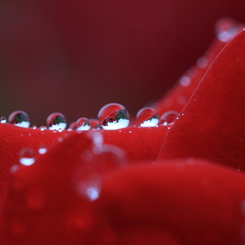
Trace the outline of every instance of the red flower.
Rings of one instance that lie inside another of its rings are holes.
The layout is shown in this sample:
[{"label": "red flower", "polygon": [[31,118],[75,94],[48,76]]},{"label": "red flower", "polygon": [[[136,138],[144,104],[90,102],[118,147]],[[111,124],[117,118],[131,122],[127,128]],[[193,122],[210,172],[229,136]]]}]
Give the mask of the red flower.
[{"label": "red flower", "polygon": [[[1,241],[3,245],[64,244],[142,244],[244,244],[245,236],[245,180],[243,171],[245,158],[244,100],[245,94],[245,31],[242,31],[219,52],[223,45],[218,39],[201,61],[206,62],[206,66],[200,64],[189,73],[185,74],[176,87],[155,106],[160,115],[167,109],[181,112],[173,124],[149,128],[129,127],[117,130],[64,131],[58,132],[28,128],[20,128],[10,124],[0,124],[1,139],[0,143],[1,175],[0,190],[2,206],[1,217]],[[48,147],[47,153],[38,155],[35,163],[25,167],[19,163],[19,153],[22,148],[32,148],[36,154],[41,143]]]}]

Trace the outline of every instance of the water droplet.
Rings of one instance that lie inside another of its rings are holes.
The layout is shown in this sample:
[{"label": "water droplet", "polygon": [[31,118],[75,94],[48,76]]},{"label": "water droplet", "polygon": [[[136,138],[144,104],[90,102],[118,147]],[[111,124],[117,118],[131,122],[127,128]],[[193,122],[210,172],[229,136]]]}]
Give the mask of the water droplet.
[{"label": "water droplet", "polygon": [[30,120],[28,114],[26,112],[18,110],[19,111],[15,111],[9,115],[8,122],[20,127],[28,128],[30,125]]},{"label": "water droplet", "polygon": [[102,128],[99,123],[99,120],[95,119],[89,119],[90,123],[90,127],[93,129],[102,129]]},{"label": "water droplet", "polygon": [[38,149],[39,154],[45,154],[47,151],[47,147],[44,145],[40,145]]},{"label": "water droplet", "polygon": [[215,27],[215,31],[218,39],[223,42],[227,42],[229,41],[238,34],[241,28],[240,29],[238,25],[233,19],[229,18],[222,18],[216,22]]},{"label": "water droplet", "polygon": [[38,126],[34,125],[33,124],[32,129],[36,129],[37,127]]},{"label": "water droplet", "polygon": [[183,96],[178,96],[177,99],[176,99],[178,104],[183,105],[187,103],[187,101],[185,97]]},{"label": "water droplet", "polygon": [[19,162],[23,165],[28,166],[32,165],[35,161],[35,155],[34,151],[30,148],[25,148],[21,150],[19,154]]},{"label": "water droplet", "polygon": [[200,57],[197,61],[197,66],[200,68],[205,68],[208,64],[208,60],[206,58],[202,57]]},{"label": "water droplet", "polygon": [[0,119],[0,123],[6,123],[7,121],[6,117],[1,117]]},{"label": "water droplet", "polygon": [[84,117],[79,118],[76,122],[76,130],[83,130],[81,131],[85,130],[85,131],[90,129],[90,123],[88,119]]},{"label": "water droplet", "polygon": [[51,130],[59,130],[59,129],[63,130],[65,129],[67,125],[66,123],[66,119],[64,115],[60,113],[56,112],[51,114],[50,114],[47,119],[46,121],[47,123],[48,128]]},{"label": "water droplet", "polygon": [[16,172],[19,168],[19,166],[17,165],[12,166],[10,169],[11,174],[12,173]]},{"label": "water droplet", "polygon": [[125,162],[125,154],[120,148],[113,145],[103,145],[103,149],[100,154],[94,155],[87,151],[81,154],[81,158],[84,162],[80,165],[80,169],[76,172],[77,176],[76,187],[78,193],[81,197],[86,199],[90,201],[93,201],[99,198],[100,193],[101,189],[101,182],[102,174],[106,172],[114,170],[124,166]]},{"label": "water droplet", "polygon": [[62,142],[64,140],[63,137],[59,137],[58,140],[58,142]]},{"label": "water droplet", "polygon": [[47,127],[45,126],[40,126],[40,131],[43,131],[47,129]]},{"label": "water droplet", "polygon": [[150,107],[145,107],[140,110],[139,111],[136,116],[139,123],[141,127],[154,127],[158,124],[159,120],[156,110]]},{"label": "water droplet", "polygon": [[160,120],[160,124],[166,126],[174,122],[179,115],[179,113],[175,111],[169,111],[165,113],[161,116]]},{"label": "water droplet", "polygon": [[179,81],[182,86],[189,86],[191,82],[191,80],[188,76],[184,76],[179,80],[181,81]]},{"label": "water droplet", "polygon": [[69,131],[71,131],[76,129],[76,122],[73,122],[69,125],[68,130]]},{"label": "water droplet", "polygon": [[127,111],[124,106],[121,105],[116,103],[110,103],[101,108],[101,109],[98,114],[98,118],[101,126],[102,126],[103,129],[110,130],[114,130],[124,128],[128,126],[129,124],[129,115]]}]

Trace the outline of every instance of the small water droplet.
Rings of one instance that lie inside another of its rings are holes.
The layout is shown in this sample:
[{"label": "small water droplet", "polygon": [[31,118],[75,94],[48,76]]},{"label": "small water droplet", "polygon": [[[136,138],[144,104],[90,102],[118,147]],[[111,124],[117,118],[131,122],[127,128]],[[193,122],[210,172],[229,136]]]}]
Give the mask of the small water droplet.
[{"label": "small water droplet", "polygon": [[165,112],[161,117],[160,120],[160,124],[164,126],[166,126],[174,122],[179,115],[179,113],[175,111],[167,111],[169,112]]},{"label": "small water droplet", "polygon": [[6,117],[1,117],[0,119],[0,123],[6,123],[7,121]]},{"label": "small water droplet", "polygon": [[10,169],[11,174],[12,173],[16,172],[19,168],[19,166],[17,165],[12,166]]},{"label": "small water droplet", "polygon": [[197,61],[197,66],[200,68],[205,68],[208,64],[208,60],[206,58],[202,57],[200,57]]},{"label": "small water droplet", "polygon": [[59,137],[58,140],[58,142],[62,142],[63,141],[63,137]]},{"label": "small water droplet", "polygon": [[69,131],[71,131],[76,129],[76,122],[73,122],[69,125],[68,130]]},{"label": "small water droplet", "polygon": [[103,129],[110,130],[114,130],[124,128],[128,126],[129,124],[129,115],[127,111],[124,106],[121,105],[116,103],[110,103],[101,108],[101,109],[98,114],[98,118],[101,126],[102,126]]},{"label": "small water droplet", "polygon": [[99,120],[95,119],[89,119],[90,123],[90,127],[93,129],[98,129],[96,130],[102,129],[101,125],[99,124]]},{"label": "small water droplet", "polygon": [[158,124],[159,120],[156,110],[150,107],[145,107],[138,111],[138,112],[136,116],[137,120],[141,127],[154,127]]},{"label": "small water droplet", "polygon": [[47,119],[46,121],[47,123],[48,129],[53,130],[60,130],[58,129],[64,130],[66,128],[67,124],[66,125],[66,120],[65,116],[61,113],[57,112],[50,114]]},{"label": "small water droplet", "polygon": [[40,128],[40,132],[41,131],[47,130],[47,127],[45,126],[40,126],[39,130]]},{"label": "small water droplet", "polygon": [[215,31],[218,39],[223,42],[227,42],[229,41],[239,33],[240,29],[238,25],[233,19],[224,17],[226,18],[222,18],[216,22],[215,27]]},{"label": "small water droplet", "polygon": [[179,81],[182,86],[186,86],[185,87],[190,85],[191,81],[191,80],[188,76],[184,76],[179,80],[181,81]]},{"label": "small water droplet", "polygon": [[19,162],[23,165],[28,166],[32,165],[35,161],[35,155],[34,151],[30,148],[25,148],[21,150],[19,154]]},{"label": "small water droplet", "polygon": [[38,126],[34,125],[33,124],[32,129],[36,129],[37,127]]},{"label": "small water droplet", "polygon": [[39,154],[45,154],[47,151],[47,147],[44,145],[40,145],[38,149]]},{"label": "small water droplet", "polygon": [[16,126],[27,128],[30,126],[30,120],[28,114],[26,112],[18,110],[13,112],[9,115],[8,122],[14,124]]},{"label": "small water droplet", "polygon": [[84,117],[79,118],[76,122],[76,130],[86,131],[90,129],[90,123],[88,119]]}]

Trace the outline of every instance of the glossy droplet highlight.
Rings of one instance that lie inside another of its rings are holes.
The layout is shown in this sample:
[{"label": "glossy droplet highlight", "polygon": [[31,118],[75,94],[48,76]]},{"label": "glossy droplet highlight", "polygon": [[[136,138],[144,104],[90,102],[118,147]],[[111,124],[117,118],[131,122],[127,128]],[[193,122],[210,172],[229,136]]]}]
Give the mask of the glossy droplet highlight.
[{"label": "glossy droplet highlight", "polygon": [[157,126],[157,125],[159,121],[158,115],[155,109],[154,109],[150,107],[145,107],[140,110],[139,111],[136,116],[137,120],[140,125],[140,127],[153,127]]},{"label": "glossy droplet highlight", "polygon": [[124,106],[121,105],[116,103],[110,103],[101,108],[101,109],[98,114],[98,118],[101,126],[103,129],[110,130],[114,130],[124,128],[128,126],[129,124],[129,115],[127,111]]},{"label": "glossy droplet highlight", "polygon": [[1,117],[0,119],[0,123],[6,123],[7,121],[6,117]]},{"label": "glossy droplet highlight", "polygon": [[44,145],[40,145],[38,149],[39,154],[45,154],[47,151],[47,147]]},{"label": "glossy droplet highlight", "polygon": [[161,116],[160,120],[160,124],[164,126],[166,126],[172,123],[174,123],[174,122],[179,115],[179,113],[175,111],[169,111],[165,113]]},{"label": "glossy droplet highlight", "polygon": [[222,18],[216,22],[215,27],[215,31],[218,39],[223,42],[227,42],[229,41],[237,35],[241,29],[238,25],[233,19],[229,18]]},{"label": "glossy droplet highlight", "polygon": [[28,128],[30,125],[30,120],[28,114],[26,112],[18,110],[19,111],[15,111],[9,115],[8,122],[20,127]]},{"label": "glossy droplet highlight", "polygon": [[47,119],[46,121],[47,123],[48,128],[51,130],[60,130],[58,129],[64,130],[66,128],[67,124],[66,125],[66,120],[65,116],[61,113],[57,112],[50,114]]},{"label": "glossy droplet highlight", "polygon": [[19,154],[19,162],[23,165],[28,166],[32,165],[35,161],[35,155],[34,151],[30,148],[25,148],[21,150]]},{"label": "glossy droplet highlight", "polygon": [[84,117],[79,118],[76,122],[76,130],[80,130],[84,131],[83,130],[85,131],[90,129],[90,123],[88,119]]}]

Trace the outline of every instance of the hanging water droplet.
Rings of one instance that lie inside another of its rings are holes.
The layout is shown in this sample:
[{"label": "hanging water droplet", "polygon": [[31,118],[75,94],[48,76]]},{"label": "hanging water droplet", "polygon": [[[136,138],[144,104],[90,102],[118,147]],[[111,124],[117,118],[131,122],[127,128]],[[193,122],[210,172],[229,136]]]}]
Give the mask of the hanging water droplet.
[{"label": "hanging water droplet", "polygon": [[88,119],[84,117],[79,118],[76,122],[76,130],[83,130],[81,131],[85,130],[85,131],[90,129],[90,123]]},{"label": "hanging water droplet", "polygon": [[159,121],[158,116],[156,110],[150,107],[145,107],[140,110],[139,111],[136,116],[137,120],[139,123],[141,127],[155,127],[158,123]]},{"label": "hanging water droplet", "polygon": [[47,151],[47,147],[44,145],[40,145],[38,149],[39,154],[45,154]]},{"label": "hanging water droplet", "polygon": [[0,119],[0,123],[6,123],[7,121],[6,117],[1,117]]},{"label": "hanging water droplet", "polygon": [[63,130],[65,129],[67,125],[66,123],[66,119],[64,115],[58,112],[57,112],[50,114],[47,119],[46,121],[47,123],[48,128],[51,130],[59,130],[59,129]]},{"label": "hanging water droplet", "polygon": [[121,105],[116,103],[110,103],[101,108],[101,109],[98,114],[98,118],[101,126],[102,126],[103,129],[110,130],[114,130],[124,128],[128,126],[129,124],[129,115],[127,111],[124,106]]},{"label": "hanging water droplet", "polygon": [[165,113],[161,116],[160,121],[160,123],[161,125],[166,126],[174,122],[179,115],[179,113],[175,111],[169,111]]},{"label": "hanging water droplet", "polygon": [[18,110],[19,111],[15,111],[9,115],[8,122],[20,127],[28,128],[30,125],[30,120],[28,114],[26,112]]},{"label": "hanging water droplet", "polygon": [[215,31],[218,39],[223,42],[227,42],[229,41],[238,34],[241,28],[240,29],[238,25],[233,19],[229,18],[222,18],[216,22],[215,27]]},{"label": "hanging water droplet", "polygon": [[28,166],[32,165],[35,161],[35,155],[34,151],[30,148],[25,148],[21,150],[19,154],[19,162],[23,165]]},{"label": "hanging water droplet", "polygon": [[[100,154],[90,156],[85,159],[86,161],[81,164],[79,169],[76,173],[77,175],[76,188],[79,195],[83,198],[93,201],[99,198],[100,193],[101,189],[101,182],[102,174],[106,172],[114,170],[124,166],[125,164],[125,153],[120,148],[113,145],[103,145],[103,148]],[[87,150],[86,152],[81,154],[81,158],[84,162],[84,156],[88,154]]]}]

